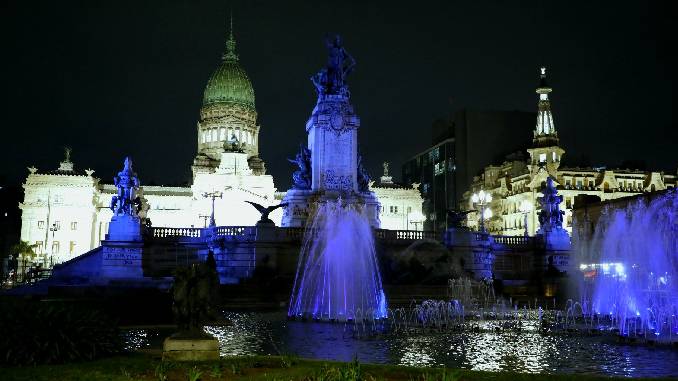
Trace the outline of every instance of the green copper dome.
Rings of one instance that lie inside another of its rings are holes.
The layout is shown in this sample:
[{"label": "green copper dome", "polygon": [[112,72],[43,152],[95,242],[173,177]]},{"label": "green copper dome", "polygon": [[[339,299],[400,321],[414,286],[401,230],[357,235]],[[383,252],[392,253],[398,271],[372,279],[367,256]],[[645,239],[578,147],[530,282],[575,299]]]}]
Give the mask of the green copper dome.
[{"label": "green copper dome", "polygon": [[255,108],[255,102],[254,91],[249,78],[238,62],[238,58],[235,52],[235,39],[234,41],[232,30],[226,45],[226,52],[223,56],[221,65],[215,71],[210,78],[205,89],[203,99],[203,105],[207,105],[217,103],[235,103]]}]

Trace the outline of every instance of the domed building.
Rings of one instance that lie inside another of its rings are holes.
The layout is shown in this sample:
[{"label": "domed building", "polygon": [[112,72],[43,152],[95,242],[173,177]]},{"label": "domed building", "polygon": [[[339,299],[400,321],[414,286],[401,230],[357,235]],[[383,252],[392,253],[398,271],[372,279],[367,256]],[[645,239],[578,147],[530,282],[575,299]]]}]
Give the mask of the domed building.
[{"label": "domed building", "polygon": [[252,84],[247,74],[240,65],[236,50],[236,44],[232,29],[226,44],[226,50],[222,57],[222,62],[209,79],[204,92],[202,106],[200,112],[200,119],[197,124],[197,133],[198,151],[192,168],[194,178],[197,173],[212,173],[221,161],[221,153],[231,150],[242,150],[247,154],[248,164],[255,175],[265,175],[265,163],[259,158],[258,143],[260,126],[257,125],[257,112],[255,106],[255,97]]},{"label": "domed building", "polygon": [[[214,210],[214,223],[219,226],[252,226],[261,218],[260,214],[248,201],[265,207],[280,203],[285,194],[276,190],[272,176],[266,174],[265,162],[259,157],[259,131],[253,86],[236,53],[236,45],[232,25],[221,61],[207,81],[204,92],[196,129],[197,150],[192,165],[192,182],[190,186],[141,186],[138,194],[142,199],[142,208],[139,215],[150,220],[154,227],[183,228],[206,227]],[[38,255],[34,262],[49,266],[66,261],[99,246],[105,238],[112,217],[111,202],[118,189],[106,178],[102,181],[93,175],[95,170],[80,171],[71,160],[70,149],[56,170],[42,170],[32,167],[24,183],[25,197],[20,206],[22,213],[21,240],[31,243]],[[371,189],[379,200],[383,200],[380,217],[387,229],[419,230],[411,216],[421,215],[421,197],[415,188],[402,187],[392,184],[387,173],[380,184],[373,184]],[[279,227],[283,210],[279,207],[268,216]],[[143,185],[145,168],[136,168]]]},{"label": "domed building", "polygon": [[[277,203],[273,178],[267,174],[264,162],[258,155],[259,131],[253,86],[236,53],[236,43],[231,29],[220,64],[207,80],[196,130],[197,152],[192,165],[192,184],[188,187],[156,186],[141,185],[139,192],[143,203],[140,215],[157,227],[205,227],[209,222],[213,204],[215,223],[220,226],[252,226],[261,218],[259,212],[245,201],[267,206]],[[107,179],[101,181],[93,175],[93,170],[76,170],[69,151],[57,170],[42,170],[32,167],[24,184],[25,196],[20,206],[22,210],[21,240],[29,242],[37,254],[36,262],[48,266],[69,260],[100,245],[106,234],[112,215],[109,206],[117,188]],[[282,212],[279,208],[269,217],[279,225]],[[144,168],[137,168],[142,183],[144,178]]]}]

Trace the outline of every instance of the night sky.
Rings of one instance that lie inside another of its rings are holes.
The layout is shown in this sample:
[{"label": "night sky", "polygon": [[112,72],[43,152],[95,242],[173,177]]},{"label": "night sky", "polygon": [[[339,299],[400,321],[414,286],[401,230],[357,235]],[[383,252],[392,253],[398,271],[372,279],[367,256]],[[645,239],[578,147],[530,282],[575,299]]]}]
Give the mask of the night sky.
[{"label": "night sky", "polygon": [[63,157],[63,146],[71,146],[77,169],[91,168],[107,183],[122,166],[124,155],[132,155],[142,183],[177,184],[190,181],[190,166],[196,151],[196,124],[205,83],[220,61],[226,39],[229,9],[233,9],[238,54],[253,83],[261,128],[260,152],[280,191],[288,188],[293,167],[286,161],[306,138],[304,125],[315,103],[315,92],[309,78],[325,63],[324,33],[341,33],[347,50],[358,60],[355,72],[349,78],[353,104],[362,121],[359,141],[373,178],[381,174],[381,161],[389,160],[397,178],[402,163],[431,144],[431,122],[461,108],[535,111],[538,66],[548,66],[555,123],[567,161],[614,166],[626,160],[643,160],[649,167],[676,173],[677,128],[672,109],[676,61],[668,57],[678,44],[669,24],[668,2],[579,2],[575,1],[467,2],[387,2],[365,4],[361,2],[215,1],[92,1],[68,2],[4,1],[1,6],[2,50],[2,139],[0,185],[17,185],[25,179],[28,165],[52,171]]}]

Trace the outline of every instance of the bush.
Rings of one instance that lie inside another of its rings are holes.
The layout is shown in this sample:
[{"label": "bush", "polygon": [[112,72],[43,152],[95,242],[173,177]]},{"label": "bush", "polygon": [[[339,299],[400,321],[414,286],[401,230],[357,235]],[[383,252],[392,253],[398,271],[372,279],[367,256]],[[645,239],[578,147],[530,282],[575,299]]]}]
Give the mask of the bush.
[{"label": "bush", "polygon": [[0,332],[0,364],[15,365],[27,365],[50,364],[93,359],[122,352],[122,342],[116,323],[100,312],[79,307],[72,304],[47,302],[12,301],[2,300],[0,304],[0,326],[4,332]]}]

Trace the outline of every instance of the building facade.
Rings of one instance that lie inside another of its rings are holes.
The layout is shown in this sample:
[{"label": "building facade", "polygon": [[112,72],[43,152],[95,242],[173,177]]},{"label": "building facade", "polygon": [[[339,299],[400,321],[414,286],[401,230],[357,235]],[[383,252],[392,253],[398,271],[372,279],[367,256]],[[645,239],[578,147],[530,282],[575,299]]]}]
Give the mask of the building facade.
[{"label": "building facade", "polygon": [[[276,191],[273,177],[266,174],[265,162],[260,158],[258,150],[260,127],[257,123],[254,92],[250,79],[241,66],[235,49],[236,43],[231,31],[220,64],[208,80],[196,129],[197,153],[192,164],[192,184],[186,187],[140,186],[139,193],[142,203],[139,215],[157,227],[179,228],[207,226],[213,209],[215,223],[220,226],[252,226],[260,219],[260,213],[245,201],[257,203],[265,207],[277,204],[285,197],[285,193]],[[114,184],[99,180],[91,169],[81,170],[73,163],[69,150],[56,170],[46,171],[31,167],[24,183],[24,199],[19,206],[22,214],[20,239],[29,242],[38,254],[37,262],[47,266],[68,260],[99,246],[105,238],[112,215],[111,201],[117,190]],[[390,200],[403,199],[401,193],[417,193],[417,190],[374,186],[375,196]],[[413,227],[400,213],[383,214],[389,229],[407,230]],[[270,214],[270,219],[280,226],[283,211],[280,207]],[[421,214],[421,204],[403,206]],[[138,176],[143,180],[143,168]]]},{"label": "building facade", "polygon": [[[493,214],[485,224],[487,230],[494,234],[511,236],[522,235],[534,235],[539,228],[538,214],[539,209],[537,200],[548,177],[553,179],[563,200],[559,208],[564,211],[564,227],[571,235],[573,222],[572,213],[575,197],[582,195],[593,196],[602,201],[662,190],[676,186],[677,178],[675,174],[627,169],[563,167],[561,163],[565,150],[559,146],[558,132],[555,127],[549,98],[552,88],[546,83],[546,68],[541,68],[540,83],[535,92],[539,95],[537,119],[531,147],[527,149],[528,159],[524,161],[520,155],[510,155],[501,165],[492,165],[485,167],[481,174],[475,177],[468,191],[464,193],[462,204],[465,209],[471,210],[477,207],[472,201],[472,195],[482,190],[494,196],[489,206]],[[467,221],[468,227],[479,228],[479,213],[470,213]]]},{"label": "building facade", "polygon": [[422,209],[424,201],[419,190],[420,184],[416,183],[409,185],[403,185],[394,182],[392,176],[389,175],[389,163],[384,161],[383,166],[384,172],[378,183],[371,181],[370,188],[378,197],[380,205],[379,216],[382,229],[397,230],[407,230],[420,231],[424,230],[424,223],[425,217]]},{"label": "building facade", "polygon": [[447,211],[460,209],[460,200],[472,182],[473,174],[502,157],[525,147],[529,142],[529,138],[523,137],[521,132],[530,133],[535,113],[516,111],[482,110],[463,109],[454,113],[451,118],[434,121],[432,128],[432,146],[409,159],[402,167],[402,176],[404,183],[421,183],[421,191],[424,198],[425,230],[441,232],[448,228]]}]

